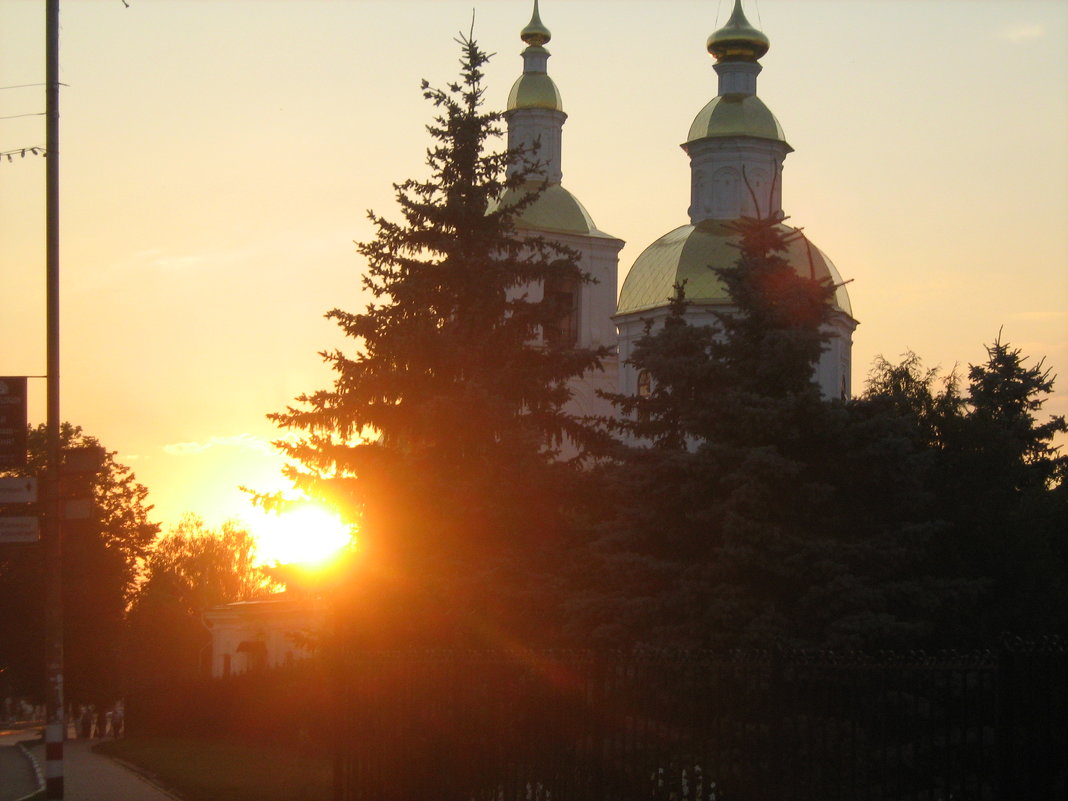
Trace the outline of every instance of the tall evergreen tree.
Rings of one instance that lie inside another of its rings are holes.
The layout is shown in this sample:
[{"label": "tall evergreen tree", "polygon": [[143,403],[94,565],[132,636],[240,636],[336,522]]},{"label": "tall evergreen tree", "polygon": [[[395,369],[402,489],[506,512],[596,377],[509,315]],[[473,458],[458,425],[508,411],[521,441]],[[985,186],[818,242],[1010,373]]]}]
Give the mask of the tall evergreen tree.
[{"label": "tall evergreen tree", "polygon": [[992,345],[986,347],[987,359],[984,363],[970,366],[968,373],[968,400],[972,424],[983,431],[974,434],[974,440],[981,444],[985,457],[998,461],[1002,482],[1018,492],[1049,488],[1063,481],[1068,464],[1068,456],[1061,455],[1052,441],[1056,435],[1068,432],[1068,424],[1063,416],[1053,416],[1041,423],[1035,417],[1053,390],[1055,378],[1042,361],[1028,368],[1021,350],[1001,341],[1000,333]]},{"label": "tall evergreen tree", "polygon": [[834,287],[797,274],[784,258],[789,233],[773,221],[748,219],[738,222],[739,258],[735,265],[718,270],[730,294],[731,306],[718,313],[715,327],[690,325],[681,288],[662,328],[651,330],[634,351],[631,364],[652,376],[647,397],[615,397],[624,414],[618,426],[632,442],[611,472],[616,511],[593,549],[606,581],[580,596],[574,608],[583,630],[618,645],[637,642],[690,646],[784,645],[827,646],[889,645],[917,637],[930,606],[940,601],[917,562],[933,529],[923,518],[925,495],[907,470],[915,450],[901,446],[899,427],[866,409],[822,400],[813,374],[825,340]]},{"label": "tall evergreen tree", "polygon": [[555,498],[573,468],[556,458],[565,439],[581,449],[588,435],[581,422],[564,412],[569,380],[598,365],[602,353],[547,343],[541,334],[560,313],[550,300],[533,302],[526,291],[556,273],[586,281],[569,249],[516,231],[514,221],[536,194],[512,206],[498,203],[506,189],[522,186],[529,177],[523,170],[506,179],[506,167],[521,156],[514,152],[486,152],[489,141],[500,134],[501,113],[483,111],[482,69],[488,58],[470,37],[461,37],[461,77],[444,91],[423,84],[424,95],[440,112],[427,129],[434,143],[426,152],[431,177],[394,185],[403,220],[396,222],[370,212],[377,234],[357,249],[368,260],[363,284],[374,300],[359,314],[335,309],[328,314],[356,344],[353,353],[337,351],[324,355],[336,373],[333,388],[298,397],[299,404],[271,417],[282,427],[301,432],[303,438],[280,447],[303,466],[290,474],[299,488],[340,505],[359,523],[363,567],[378,570],[378,596],[393,595],[397,627],[417,623],[420,637],[460,627],[477,628],[496,602],[536,567],[556,529]]},{"label": "tall evergreen tree", "polygon": [[630,439],[678,449],[710,442],[725,444],[740,436],[746,444],[753,444],[751,425],[738,426],[752,413],[768,423],[771,403],[786,409],[820,402],[813,371],[829,335],[823,327],[830,318],[834,288],[830,283],[799,276],[785,258],[790,237],[800,235],[770,220],[743,218],[734,223],[739,254],[736,264],[713,268],[726,287],[731,304],[714,313],[715,325],[699,326],[688,324],[685,286],[677,286],[664,325],[655,331],[650,328],[631,356],[631,366],[650,375],[651,390],[646,397],[611,396],[623,414],[613,425]]},{"label": "tall evergreen tree", "polygon": [[931,570],[963,591],[953,613],[934,621],[942,642],[964,645],[985,644],[1006,633],[1026,635],[1065,633],[1068,617],[1064,612],[1068,598],[1068,537],[1068,496],[1064,481],[1066,461],[1052,441],[1067,425],[1059,415],[1040,423],[1035,417],[1053,388],[1053,375],[1040,363],[1028,367],[1023,352],[1001,341],[1000,335],[987,349],[987,360],[969,367],[965,387],[953,372],[939,384],[936,370],[924,368],[918,356],[909,352],[898,365],[878,359],[863,402],[894,416],[919,456],[913,460],[915,476],[928,490],[927,516],[939,526],[939,534],[930,540],[926,560]]}]

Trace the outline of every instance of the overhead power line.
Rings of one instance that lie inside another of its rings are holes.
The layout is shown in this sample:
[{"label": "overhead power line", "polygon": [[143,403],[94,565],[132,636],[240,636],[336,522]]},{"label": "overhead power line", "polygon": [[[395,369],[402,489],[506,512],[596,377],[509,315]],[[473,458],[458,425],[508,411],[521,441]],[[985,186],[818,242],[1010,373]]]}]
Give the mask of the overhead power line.
[{"label": "overhead power line", "polygon": [[27,154],[35,156],[47,157],[47,152],[45,148],[38,146],[21,148],[0,152],[0,163],[5,157],[8,162],[12,162],[17,154],[20,158],[25,158]]}]

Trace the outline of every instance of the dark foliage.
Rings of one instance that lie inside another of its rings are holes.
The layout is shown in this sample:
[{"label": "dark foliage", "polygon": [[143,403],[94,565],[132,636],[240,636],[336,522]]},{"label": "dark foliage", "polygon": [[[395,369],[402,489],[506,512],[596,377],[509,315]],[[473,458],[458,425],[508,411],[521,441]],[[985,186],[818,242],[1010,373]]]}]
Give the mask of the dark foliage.
[{"label": "dark foliage", "polygon": [[[923,490],[908,479],[907,464],[913,453],[896,447],[894,428],[858,409],[822,400],[813,375],[826,335],[834,287],[798,275],[783,258],[789,234],[773,221],[745,219],[737,223],[740,251],[736,265],[718,270],[731,295],[732,307],[716,312],[716,326],[691,325],[683,287],[678,287],[666,322],[639,342],[630,361],[653,378],[647,397],[614,397],[624,416],[617,425],[628,440],[616,463],[603,468],[607,522],[588,557],[597,565],[596,580],[579,586],[572,606],[575,637],[623,647],[639,643],[681,647],[727,647],[781,644],[796,646],[891,643],[914,637],[924,620],[915,596],[925,594],[927,579],[918,568],[919,550],[932,530],[914,500]],[[884,514],[869,514],[875,504]]]},{"label": "dark foliage", "polygon": [[488,58],[473,41],[462,37],[461,79],[444,91],[424,86],[424,96],[441,112],[427,129],[434,143],[427,153],[430,178],[395,184],[401,223],[370,213],[377,235],[357,249],[368,260],[363,284],[374,299],[360,314],[335,309],[328,314],[354,342],[352,351],[323,354],[336,373],[333,388],[298,397],[299,405],[272,417],[280,426],[303,433],[301,440],[279,446],[303,466],[290,474],[298,488],[342,508],[360,530],[360,575],[350,582],[364,594],[359,608],[378,610],[365,635],[424,642],[457,636],[500,636],[499,627],[520,625],[516,615],[531,613],[528,592],[543,560],[550,558],[560,533],[558,507],[577,468],[557,457],[565,441],[581,450],[589,435],[581,423],[562,410],[569,397],[568,381],[597,366],[601,353],[547,342],[541,335],[560,313],[551,300],[532,302],[526,289],[556,275],[585,281],[568,249],[515,231],[514,219],[536,195],[511,206],[498,204],[506,189],[525,185],[526,172],[505,179],[505,170],[520,154],[485,151],[488,141],[499,134],[500,114],[483,111],[482,68]]},{"label": "dark foliage", "polygon": [[[120,694],[122,671],[123,615],[140,575],[141,563],[160,527],[148,519],[152,508],[147,502],[148,490],[136,480],[134,473],[116,460],[116,452],[107,452],[101,469],[88,483],[94,501],[90,520],[63,523],[63,576],[65,696],[76,703],[112,703]],[[4,600],[0,624],[0,662],[9,691],[44,697],[44,565],[41,545],[0,545],[0,595]],[[46,456],[46,428],[42,425],[28,431],[29,456],[25,475],[42,475]],[[60,436],[62,448],[100,445],[98,441],[78,427],[63,423]]]},{"label": "dark foliage", "polygon": [[966,388],[962,393],[958,377],[952,373],[939,385],[937,371],[924,369],[918,357],[910,353],[897,366],[880,359],[869,380],[869,389],[861,403],[895,419],[908,432],[911,444],[920,454],[914,473],[931,495],[927,516],[939,522],[940,533],[926,554],[930,564],[941,576],[972,588],[955,614],[936,622],[943,641],[965,644],[985,643],[1005,633],[1033,636],[1068,632],[1068,491],[1065,484],[1066,459],[1053,444],[1053,437],[1068,430],[1064,418],[1057,416],[1040,423],[1035,417],[1053,388],[1053,378],[1041,363],[1029,368],[1021,351],[1000,340],[987,347],[987,361],[969,367]]},{"label": "dark foliage", "polygon": [[939,392],[937,372],[925,370],[911,353],[900,365],[878,362],[864,397],[845,403],[821,399],[811,375],[823,341],[832,289],[796,275],[782,259],[783,230],[770,221],[745,220],[740,223],[741,255],[735,267],[718,270],[730,291],[732,307],[718,313],[716,326],[691,325],[683,287],[677,287],[668,318],[639,342],[630,361],[653,378],[646,396],[615,396],[623,418],[611,424],[626,437],[614,459],[598,467],[596,504],[584,514],[597,523],[592,545],[578,543],[567,603],[572,641],[624,647],[642,644],[679,647],[972,647],[1007,632],[1032,635],[1065,631],[1065,463],[1050,442],[1066,426],[1060,417],[1041,424],[1034,417],[1053,384],[1048,369],[1025,366],[1021,353],[998,341],[988,349],[989,360],[970,369],[968,391],[962,394],[953,375]]},{"label": "dark foliage", "polygon": [[158,541],[147,556],[143,580],[127,614],[127,660],[130,688],[136,693],[147,687],[169,687],[181,681],[194,680],[211,670],[206,660],[210,654],[211,637],[203,621],[203,612],[216,605],[261,597],[267,593],[270,583],[264,571],[254,564],[255,543],[251,535],[235,524],[225,523],[218,529],[209,529],[198,517],[188,516]]}]

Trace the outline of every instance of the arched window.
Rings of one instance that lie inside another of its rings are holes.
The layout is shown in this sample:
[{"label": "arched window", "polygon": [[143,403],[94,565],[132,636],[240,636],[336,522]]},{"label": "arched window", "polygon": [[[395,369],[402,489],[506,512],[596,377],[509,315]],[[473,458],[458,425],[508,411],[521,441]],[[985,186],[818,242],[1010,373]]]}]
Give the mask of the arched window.
[{"label": "arched window", "polygon": [[550,309],[550,321],[544,326],[544,339],[549,344],[560,347],[572,347],[577,344],[579,325],[579,304],[580,298],[579,283],[576,277],[561,272],[546,278],[544,286],[544,297]]},{"label": "arched window", "polygon": [[650,396],[652,388],[652,380],[647,370],[642,370],[638,373],[637,380],[637,395],[642,398],[647,398]]}]

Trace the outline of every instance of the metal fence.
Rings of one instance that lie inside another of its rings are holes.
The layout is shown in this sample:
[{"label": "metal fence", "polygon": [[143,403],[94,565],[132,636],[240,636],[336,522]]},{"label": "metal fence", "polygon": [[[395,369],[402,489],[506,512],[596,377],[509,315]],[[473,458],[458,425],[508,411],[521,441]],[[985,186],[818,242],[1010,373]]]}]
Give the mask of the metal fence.
[{"label": "metal fence", "polygon": [[825,801],[932,801],[1068,799],[1068,656],[1063,645],[1048,645],[971,654],[920,655],[803,653],[597,655],[588,653],[381,653],[349,656],[338,674],[336,792],[337,801]]}]

